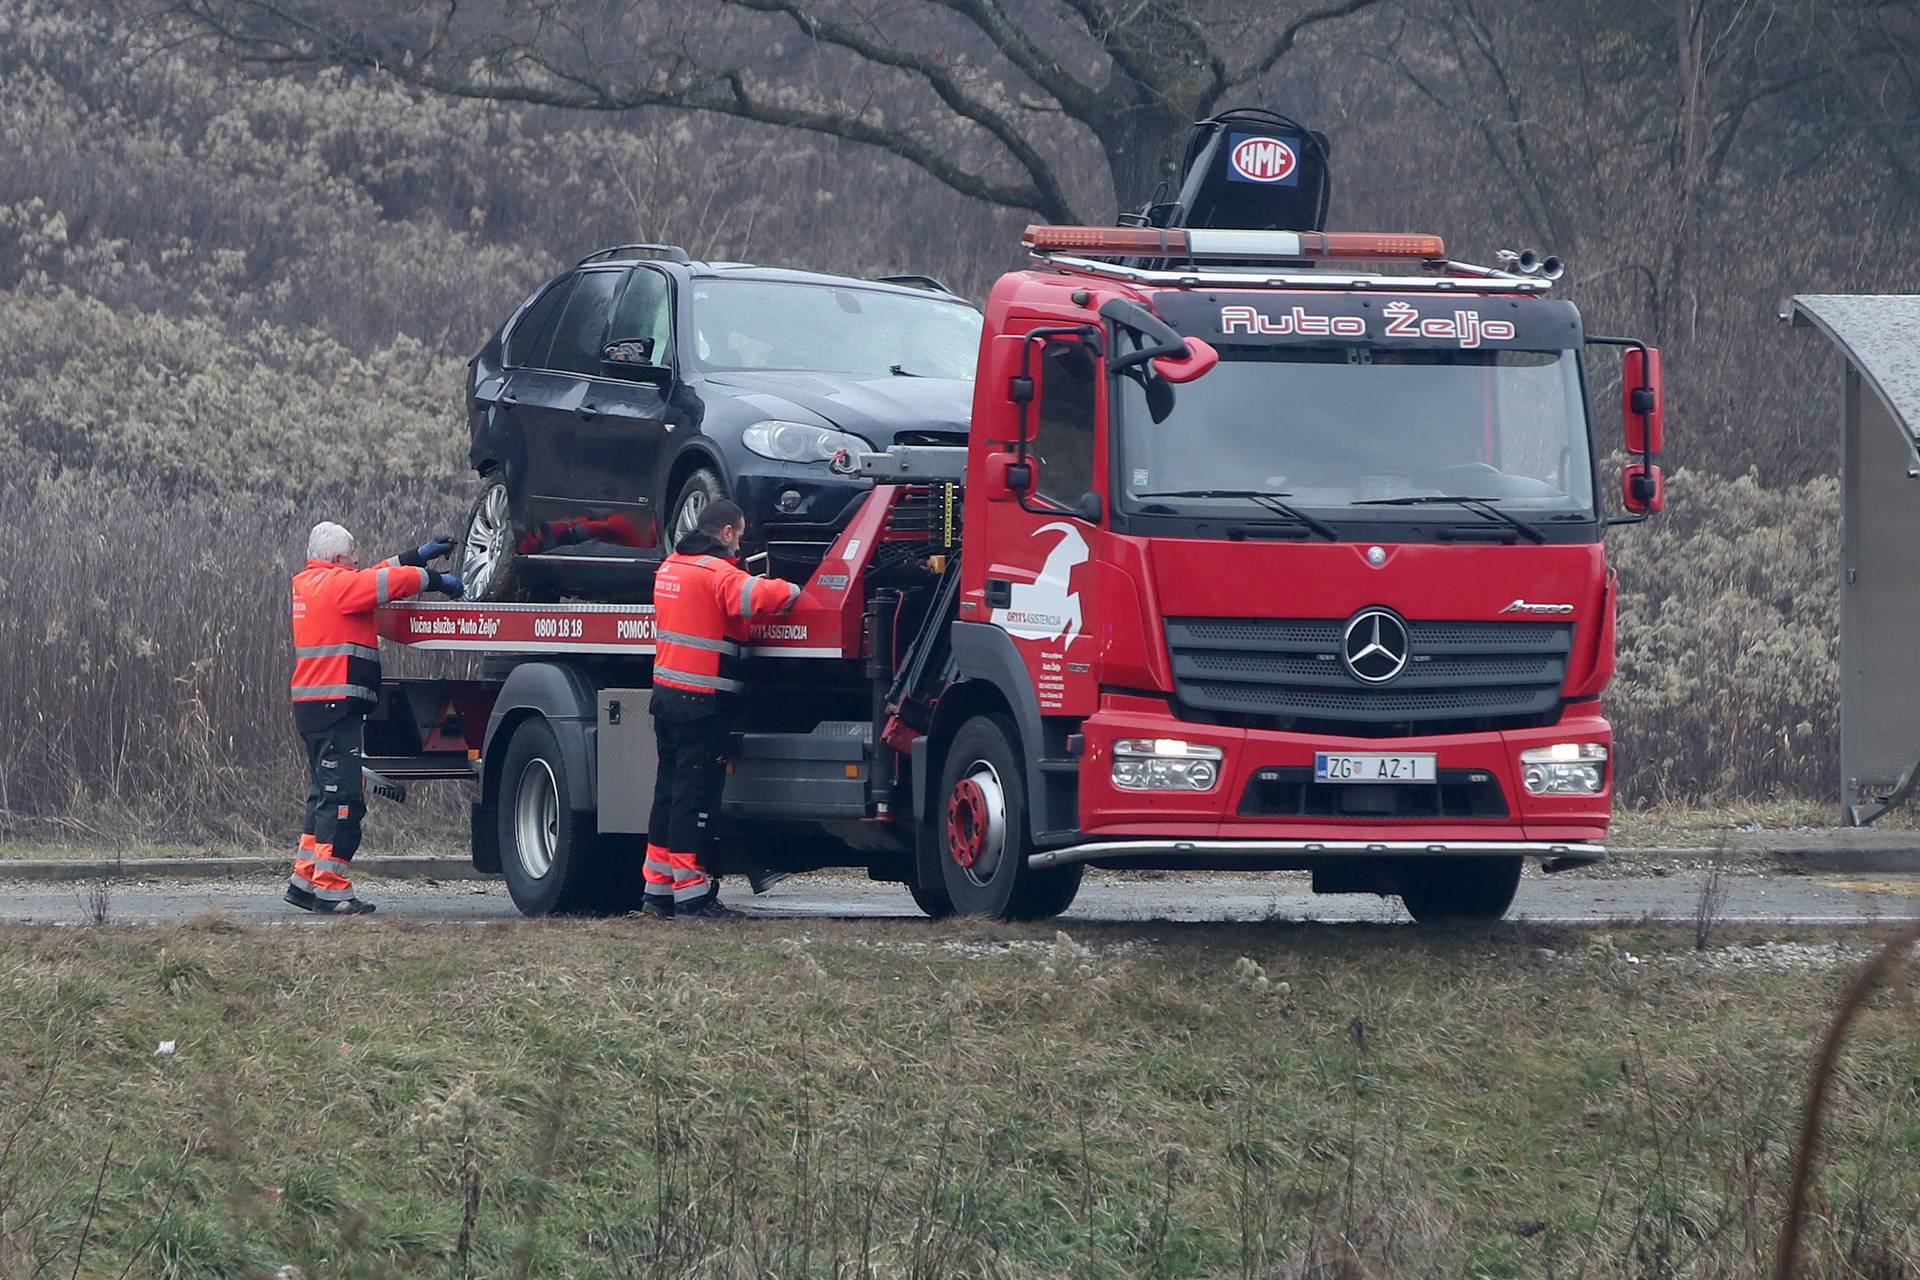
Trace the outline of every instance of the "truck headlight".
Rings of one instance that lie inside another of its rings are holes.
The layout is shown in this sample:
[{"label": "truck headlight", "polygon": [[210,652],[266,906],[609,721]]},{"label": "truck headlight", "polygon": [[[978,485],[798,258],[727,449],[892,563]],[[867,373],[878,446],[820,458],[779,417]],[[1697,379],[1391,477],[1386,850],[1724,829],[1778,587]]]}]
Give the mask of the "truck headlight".
[{"label": "truck headlight", "polygon": [[1558,743],[1550,746],[1525,750],[1520,755],[1522,781],[1526,791],[1533,795],[1596,795],[1605,787],[1608,750],[1604,745],[1591,743]]},{"label": "truck headlight", "polygon": [[861,437],[831,428],[783,420],[765,420],[748,425],[743,432],[743,442],[748,449],[761,456],[774,460],[796,463],[827,462],[839,451],[846,450],[853,454],[873,451],[872,445]]},{"label": "truck headlight", "polygon": [[1224,752],[1220,747],[1174,739],[1130,739],[1115,741],[1111,777],[1115,788],[1136,791],[1209,791],[1215,786],[1219,778]]}]

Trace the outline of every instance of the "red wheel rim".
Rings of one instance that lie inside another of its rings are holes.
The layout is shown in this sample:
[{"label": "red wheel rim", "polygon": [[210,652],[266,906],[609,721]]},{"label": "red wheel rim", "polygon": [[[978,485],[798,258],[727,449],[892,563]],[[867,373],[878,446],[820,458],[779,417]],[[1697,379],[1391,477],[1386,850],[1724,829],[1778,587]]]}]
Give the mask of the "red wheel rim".
[{"label": "red wheel rim", "polygon": [[979,859],[984,848],[988,830],[988,815],[985,795],[979,785],[970,777],[957,782],[950,798],[947,826],[950,853],[955,862],[963,868],[972,868]]}]

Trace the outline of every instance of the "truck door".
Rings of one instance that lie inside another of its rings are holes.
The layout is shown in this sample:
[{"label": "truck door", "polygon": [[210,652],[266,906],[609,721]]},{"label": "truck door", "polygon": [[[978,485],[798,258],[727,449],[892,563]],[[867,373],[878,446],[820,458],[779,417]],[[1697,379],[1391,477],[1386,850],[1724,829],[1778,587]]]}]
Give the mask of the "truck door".
[{"label": "truck door", "polygon": [[1106,489],[1098,472],[1099,362],[1087,345],[1069,340],[1034,344],[1030,366],[1038,384],[1028,415],[1028,459],[1034,473],[1029,491],[997,498],[986,505],[983,598],[989,621],[1011,635],[1027,669],[1043,715],[1089,715],[1096,709],[1097,685],[1092,670],[1097,641],[1096,601],[1088,566],[1103,535],[1099,525],[1071,512]]}]

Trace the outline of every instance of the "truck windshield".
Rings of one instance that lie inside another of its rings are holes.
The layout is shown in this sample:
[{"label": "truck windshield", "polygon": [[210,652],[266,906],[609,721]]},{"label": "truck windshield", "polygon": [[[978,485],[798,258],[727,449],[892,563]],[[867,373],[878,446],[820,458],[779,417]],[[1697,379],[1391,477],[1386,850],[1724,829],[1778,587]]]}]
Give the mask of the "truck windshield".
[{"label": "truck windshield", "polygon": [[1157,422],[1144,387],[1132,377],[1116,378],[1123,509],[1133,512],[1221,515],[1249,504],[1231,492],[1253,490],[1285,497],[1292,506],[1337,523],[1339,519],[1431,521],[1440,505],[1381,501],[1442,495],[1486,499],[1527,522],[1593,518],[1592,466],[1579,372],[1572,352],[1220,346],[1220,365],[1194,382],[1172,388],[1172,408]]},{"label": "truck windshield", "polygon": [[768,369],[846,373],[876,377],[913,376],[971,380],[979,346],[982,315],[969,305],[937,296],[808,283],[743,279],[696,279],[691,293],[696,355],[703,365],[716,370]]}]

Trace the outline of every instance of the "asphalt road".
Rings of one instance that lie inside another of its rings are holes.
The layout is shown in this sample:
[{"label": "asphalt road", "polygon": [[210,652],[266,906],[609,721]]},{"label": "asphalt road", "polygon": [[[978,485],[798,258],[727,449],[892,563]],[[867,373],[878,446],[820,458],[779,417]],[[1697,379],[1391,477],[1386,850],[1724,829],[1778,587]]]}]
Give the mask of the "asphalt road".
[{"label": "asphalt road", "polygon": [[[1248,874],[1156,878],[1091,877],[1065,920],[1091,922],[1392,922],[1408,920],[1396,900],[1364,896],[1314,896],[1303,875]],[[164,923],[216,912],[241,920],[325,925],[329,922],[298,912],[279,900],[284,882],[138,881],[109,884],[100,903],[89,884],[19,884],[0,889],[0,923],[87,924],[103,909],[107,922],[122,924]],[[1726,878],[1720,919],[1728,922],[1842,924],[1920,919],[1920,875],[1824,876],[1742,874]],[[1574,873],[1525,879],[1509,919],[1549,923],[1597,923],[1651,920],[1692,921],[1705,879],[1705,869],[1680,868],[1665,876],[1595,877]],[[726,900],[758,917],[910,918],[919,914],[902,888],[839,876],[792,877],[756,899],[735,881]],[[495,881],[444,883],[366,879],[359,890],[381,909],[376,917],[458,923],[516,917],[502,882]]]}]

